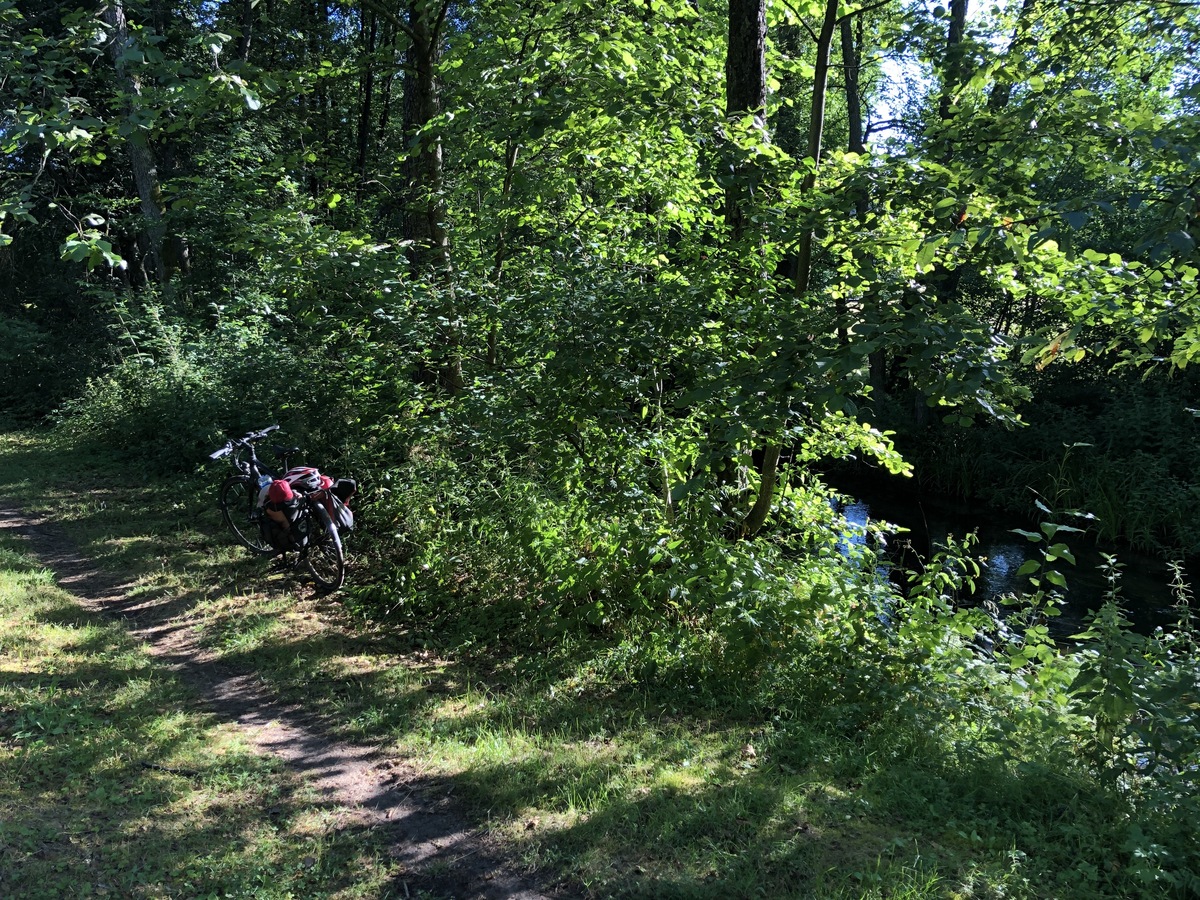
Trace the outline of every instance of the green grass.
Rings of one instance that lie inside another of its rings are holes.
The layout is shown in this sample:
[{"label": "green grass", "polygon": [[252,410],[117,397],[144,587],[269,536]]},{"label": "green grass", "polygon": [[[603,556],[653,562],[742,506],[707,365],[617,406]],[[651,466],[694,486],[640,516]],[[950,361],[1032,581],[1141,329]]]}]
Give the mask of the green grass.
[{"label": "green grass", "polygon": [[0,548],[0,894],[7,898],[219,896],[266,898],[379,896],[393,873],[370,832],[337,827],[333,815],[272,760],[249,751],[234,728],[202,714],[186,688],[111,621],[84,610],[26,555],[16,539],[6,536]]},{"label": "green grass", "polygon": [[[256,672],[286,698],[301,700],[347,739],[381,743],[460,801],[514,856],[598,897],[1073,897],[1138,896],[1107,867],[1120,847],[1122,808],[1045,754],[1041,762],[1015,759],[984,743],[933,736],[921,722],[880,706],[807,717],[802,709],[763,708],[752,685],[683,679],[639,681],[627,672],[625,648],[580,640],[548,653],[457,650],[439,631],[367,622],[229,545],[207,483],[148,485],[93,458],[89,463],[45,435],[9,434],[0,449],[0,495],[62,521],[85,553],[134,578],[136,590],[171,604],[180,622],[199,629],[204,645],[229,667]],[[87,884],[120,896],[199,895],[220,889],[237,896],[379,896],[388,874],[365,835],[330,832],[297,783],[240,749],[231,731],[190,712],[190,698],[110,623],[82,612],[12,545],[4,555],[2,741],[3,869],[27,884]]]}]

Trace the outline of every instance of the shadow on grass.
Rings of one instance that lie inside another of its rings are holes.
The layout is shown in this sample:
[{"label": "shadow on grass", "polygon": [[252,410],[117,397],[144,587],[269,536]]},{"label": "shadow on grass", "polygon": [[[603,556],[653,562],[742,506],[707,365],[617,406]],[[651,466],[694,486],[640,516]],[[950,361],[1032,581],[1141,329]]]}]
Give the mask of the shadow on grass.
[{"label": "shadow on grass", "polygon": [[[105,601],[107,609],[158,635],[200,620],[206,647],[219,651],[221,667],[260,675],[336,733],[366,742],[388,741],[455,755],[456,776],[410,778],[411,788],[442,796],[449,784],[477,816],[500,823],[533,862],[579,874],[604,892],[624,896],[818,896],[884,893],[939,897],[984,871],[986,885],[1022,884],[1014,852],[1031,857],[1056,843],[1075,848],[1073,860],[1102,872],[1114,851],[1088,821],[1114,812],[1107,803],[1084,797],[1088,786],[984,753],[958,758],[875,758],[867,740],[824,733],[817,723],[771,723],[758,709],[696,702],[683,684],[579,688],[571,679],[588,660],[510,647],[473,660],[439,634],[355,623],[341,630],[287,619],[298,604],[336,614],[336,598],[317,600],[301,581],[267,574],[264,562],[230,550],[211,495],[197,489],[181,497],[143,488],[132,492],[110,479],[67,514],[84,552],[141,583]],[[281,875],[257,858],[209,858],[202,845],[256,825],[237,815],[225,831],[201,823],[179,858],[200,861],[205,886],[236,876],[239,890]],[[287,813],[267,818],[276,832],[305,808],[292,786],[260,802]],[[11,471],[46,460],[37,448],[0,463],[0,494],[19,483]],[[1060,896],[1106,896],[1102,877],[1053,891]],[[454,659],[440,659],[419,648],[441,643]],[[69,754],[46,758],[49,771],[69,765]],[[141,817],[117,817],[118,829],[138,828]],[[141,767],[125,766],[122,777],[136,783]],[[172,750],[164,746],[159,765],[171,768]],[[739,753],[747,743],[759,744],[753,759]],[[103,666],[79,677],[104,681]],[[1040,871],[1065,863],[1063,857],[1051,857]],[[307,870],[288,875],[303,888]]]},{"label": "shadow on grass", "polygon": [[[404,637],[299,636],[275,628],[254,648],[225,657],[239,667],[260,667],[286,695],[298,697],[342,734],[373,741],[389,735],[403,746],[430,747],[460,770],[448,779],[478,818],[499,823],[532,860],[553,870],[568,871],[614,896],[867,896],[876,888],[884,895],[941,896],[979,881],[978,891],[1009,885],[1016,895],[1056,877],[1055,896],[1098,897],[1120,895],[1105,874],[1075,880],[1074,866],[1104,874],[1119,849],[1107,824],[1120,816],[1120,808],[1087,780],[1015,762],[992,750],[941,756],[932,739],[923,746],[930,754],[882,758],[891,744],[886,737],[845,738],[807,722],[772,723],[737,703],[721,711],[678,694],[679,686],[596,690],[564,687],[564,664],[544,658],[543,668],[523,658],[524,680],[483,675],[467,661],[428,663]],[[749,760],[741,750],[748,742],[758,747]]]},{"label": "shadow on grass", "polygon": [[212,716],[196,711],[195,700],[175,677],[136,652],[128,638],[100,616],[79,614],[66,598],[18,596],[19,611],[9,602],[0,607],[7,631],[26,632],[19,658],[6,646],[0,658],[6,673],[0,685],[0,894],[8,898],[53,898],[92,895],[126,896],[189,895],[277,897],[324,895],[356,885],[370,890],[387,880],[389,867],[363,861],[384,855],[385,846],[371,828],[334,821],[302,779],[285,775],[275,760],[246,751],[230,733],[221,731]]},{"label": "shadow on grass", "polygon": [[[31,529],[6,516],[0,542],[18,551],[30,546],[59,572],[61,582],[102,612],[88,612],[45,584],[37,586],[45,602],[27,614],[30,631],[56,635],[49,672],[11,681],[15,772],[36,768],[46,774],[45,783],[15,785],[4,805],[13,810],[34,809],[35,820],[13,813],[12,834],[32,841],[12,845],[14,876],[22,890],[2,896],[68,896],[92,890],[124,896],[166,890],[187,895],[324,896],[348,886],[364,896],[377,896],[395,869],[393,894],[460,897],[486,881],[490,896],[505,896],[514,883],[449,809],[426,809],[444,800],[445,781],[408,772],[401,791],[373,777],[372,767],[387,762],[376,749],[335,744],[313,729],[308,711],[276,704],[257,690],[258,679],[232,672],[227,658],[216,662],[197,655],[188,640],[175,644],[170,636],[205,624],[204,604],[212,594],[224,599],[265,575],[261,558],[222,564],[230,549],[197,560],[194,549],[217,539],[202,533],[175,534],[190,543],[190,571],[176,571],[177,557],[145,558],[146,554],[174,543],[170,531],[148,540],[140,533],[167,526],[125,512],[115,519],[105,504],[69,515],[71,535],[82,540],[81,553],[51,524]],[[129,735],[125,722],[89,714],[109,692],[123,693],[113,642],[122,643],[112,617],[159,648],[150,673],[128,678],[124,694],[145,679],[182,685],[178,696],[142,691],[148,714],[158,713],[151,726]],[[59,830],[70,808],[70,792],[82,790],[96,805],[77,811],[88,832],[130,835],[129,841],[107,842],[104,859],[117,857],[122,871],[96,876],[97,851],[67,860],[34,823],[44,820]],[[166,777],[181,778],[191,786],[165,798],[146,795],[144,784]],[[238,746],[240,731],[217,726],[229,722],[256,727],[254,746],[268,757]],[[132,865],[126,845],[170,858],[159,865]],[[100,545],[123,547],[121,553],[99,553],[107,568],[100,571],[81,555]],[[45,647],[30,634],[12,642],[26,660]],[[270,626],[270,616],[233,617],[253,631]],[[217,715],[182,712],[200,708],[190,690],[203,694]],[[177,746],[153,740],[157,732],[192,735]],[[76,692],[83,698],[60,710],[63,697]],[[166,848],[154,838],[166,824],[169,842]],[[127,864],[145,876],[135,882],[126,877]],[[259,817],[253,811],[267,805],[273,814]],[[36,699],[47,691],[54,701],[49,705]],[[114,735],[97,742],[95,732]],[[30,803],[29,790],[43,801]]]}]

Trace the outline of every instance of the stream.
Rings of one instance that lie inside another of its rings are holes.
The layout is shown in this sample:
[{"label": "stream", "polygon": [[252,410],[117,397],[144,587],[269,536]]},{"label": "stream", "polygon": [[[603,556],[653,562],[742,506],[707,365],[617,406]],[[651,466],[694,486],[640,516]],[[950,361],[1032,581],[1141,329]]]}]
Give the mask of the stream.
[{"label": "stream", "polygon": [[[909,542],[914,553],[927,558],[935,546],[943,546],[948,535],[960,538],[973,531],[979,536],[971,555],[985,560],[974,597],[979,601],[1031,590],[1027,577],[1016,574],[1025,561],[1040,558],[1041,544],[1032,542],[1012,529],[1038,531],[1036,523],[975,504],[922,496],[883,485],[836,476],[826,481],[844,497],[836,509],[849,521],[859,527],[882,521],[909,530],[888,536],[889,555],[893,556]],[[1175,621],[1171,570],[1163,560],[1126,549],[1111,550],[1123,566],[1119,592],[1127,615],[1138,632],[1148,633],[1158,626],[1170,627]],[[1068,544],[1077,561],[1074,566],[1060,560],[1059,570],[1067,581],[1066,602],[1053,630],[1062,637],[1080,632],[1088,614],[1102,605],[1108,584],[1101,570],[1102,552],[1088,536],[1067,533],[1056,539]],[[1194,588],[1200,580],[1200,561],[1194,560],[1187,571],[1189,582]],[[905,556],[905,565],[911,565],[913,557]],[[860,533],[851,539],[860,542],[864,539]]]}]

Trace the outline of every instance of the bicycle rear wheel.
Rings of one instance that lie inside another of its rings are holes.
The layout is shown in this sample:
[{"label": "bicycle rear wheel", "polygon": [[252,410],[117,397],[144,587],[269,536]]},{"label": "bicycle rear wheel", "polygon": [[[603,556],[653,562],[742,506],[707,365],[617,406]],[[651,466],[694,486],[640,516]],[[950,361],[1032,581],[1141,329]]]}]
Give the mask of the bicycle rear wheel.
[{"label": "bicycle rear wheel", "polygon": [[259,518],[262,513],[256,504],[258,492],[257,486],[248,475],[235,475],[230,477],[222,484],[219,495],[222,517],[238,542],[254,553],[266,556],[273,555],[276,551],[264,537],[259,524]]},{"label": "bicycle rear wheel", "polygon": [[330,519],[324,509],[314,504],[310,511],[310,528],[309,541],[305,557],[308,569],[317,585],[325,592],[331,592],[341,587],[344,583],[346,571],[344,550],[337,527]]}]

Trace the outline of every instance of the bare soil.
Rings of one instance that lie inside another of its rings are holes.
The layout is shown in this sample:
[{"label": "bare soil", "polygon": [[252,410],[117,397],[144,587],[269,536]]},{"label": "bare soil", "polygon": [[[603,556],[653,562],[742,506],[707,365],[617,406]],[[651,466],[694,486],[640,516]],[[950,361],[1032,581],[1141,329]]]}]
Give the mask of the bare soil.
[{"label": "bare soil", "polygon": [[377,747],[334,740],[302,706],[283,703],[250,672],[232,671],[199,646],[191,629],[168,598],[129,598],[129,584],[82,556],[64,532],[53,522],[31,517],[15,509],[0,507],[0,529],[26,538],[34,555],[55,574],[60,586],[74,595],[85,609],[117,620],[189,686],[209,713],[240,728],[248,744],[260,753],[274,755],[315,790],[336,816],[339,826],[369,829],[385,838],[390,856],[401,865],[404,893],[423,891],[441,897],[534,900],[573,896],[564,884],[546,886],[532,873],[518,871],[499,851],[497,844],[466,818],[453,802],[449,783],[428,778],[411,760],[391,755]]}]

